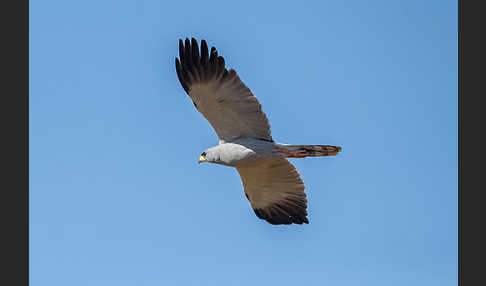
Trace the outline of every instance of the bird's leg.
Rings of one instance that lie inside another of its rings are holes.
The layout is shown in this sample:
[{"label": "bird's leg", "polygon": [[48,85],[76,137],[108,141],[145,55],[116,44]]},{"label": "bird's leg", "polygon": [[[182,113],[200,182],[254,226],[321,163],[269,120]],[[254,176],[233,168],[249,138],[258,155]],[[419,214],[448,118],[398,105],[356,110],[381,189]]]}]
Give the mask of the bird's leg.
[{"label": "bird's leg", "polygon": [[278,152],[286,154],[290,158],[304,158],[310,155],[306,150],[298,150],[292,151],[277,147],[275,147]]}]

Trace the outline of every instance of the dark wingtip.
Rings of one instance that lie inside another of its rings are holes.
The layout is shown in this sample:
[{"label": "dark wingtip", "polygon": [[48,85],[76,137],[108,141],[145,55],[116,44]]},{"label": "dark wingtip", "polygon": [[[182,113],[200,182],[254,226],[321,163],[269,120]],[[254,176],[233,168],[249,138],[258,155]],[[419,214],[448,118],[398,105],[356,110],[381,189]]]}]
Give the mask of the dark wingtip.
[{"label": "dark wingtip", "polygon": [[188,61],[188,65],[189,67],[192,62],[191,44],[190,41],[187,37],[185,40],[184,47],[186,60]]},{"label": "dark wingtip", "polygon": [[301,225],[304,224],[309,224],[309,220],[306,216],[307,214],[305,210],[301,210],[300,209],[301,213],[295,210],[290,210],[285,208],[280,210],[279,209],[275,209],[272,215],[268,214],[265,210],[259,209],[252,209],[258,218],[266,221],[271,224],[276,225],[284,225],[297,224]]},{"label": "dark wingtip", "polygon": [[212,57],[216,58],[218,57],[218,53],[216,48],[214,46],[212,47],[211,48],[210,56],[212,59]]},{"label": "dark wingtip", "polygon": [[199,65],[200,63],[199,53],[199,49],[198,44],[195,38],[193,38],[191,39],[192,51],[192,55],[194,64]]},{"label": "dark wingtip", "polygon": [[189,92],[188,85],[186,81],[184,76],[183,75],[183,69],[180,62],[178,58],[176,56],[175,61],[176,72],[179,80],[183,88],[186,92],[187,93]]},{"label": "dark wingtip", "polygon": [[202,40],[201,43],[201,62],[202,66],[206,68],[209,61],[209,57],[208,48],[207,44],[205,40]]},{"label": "dark wingtip", "polygon": [[264,219],[264,217],[261,213],[259,209],[253,209],[254,212],[258,218],[263,219]]},{"label": "dark wingtip", "polygon": [[227,72],[225,68],[225,62],[223,58],[218,56],[218,53],[215,47],[211,47],[210,54],[208,51],[207,41],[202,38],[200,48],[197,41],[194,37],[188,38],[187,36],[184,40],[180,38],[178,39],[179,43],[179,60],[176,56],[176,69],[179,80],[184,90],[188,93],[191,85],[197,82],[205,82],[213,79],[217,79],[219,80],[224,79]]}]

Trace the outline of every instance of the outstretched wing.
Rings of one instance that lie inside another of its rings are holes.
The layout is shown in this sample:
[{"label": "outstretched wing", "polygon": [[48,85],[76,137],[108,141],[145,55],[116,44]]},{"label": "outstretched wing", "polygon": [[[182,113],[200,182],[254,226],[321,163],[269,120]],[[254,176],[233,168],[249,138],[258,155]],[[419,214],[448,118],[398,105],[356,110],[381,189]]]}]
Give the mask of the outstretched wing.
[{"label": "outstretched wing", "polygon": [[227,141],[241,137],[250,137],[272,141],[269,122],[266,116],[262,111],[261,106],[256,98],[240,79],[236,72],[232,69],[228,71],[225,67],[225,61],[212,46],[210,57],[205,39],[201,41],[201,51],[199,52],[198,43],[193,37],[191,41],[186,38],[184,46],[183,40],[179,40],[179,53],[180,59],[175,59],[176,70],[180,83],[193,102],[196,108],[210,123],[221,141]]},{"label": "outstretched wing", "polygon": [[272,224],[297,224],[308,223],[306,207],[307,207],[307,201],[305,191],[305,186],[296,169],[287,159],[274,159],[259,165],[254,166],[236,167],[239,173],[242,181],[245,193],[257,217],[265,220]]}]

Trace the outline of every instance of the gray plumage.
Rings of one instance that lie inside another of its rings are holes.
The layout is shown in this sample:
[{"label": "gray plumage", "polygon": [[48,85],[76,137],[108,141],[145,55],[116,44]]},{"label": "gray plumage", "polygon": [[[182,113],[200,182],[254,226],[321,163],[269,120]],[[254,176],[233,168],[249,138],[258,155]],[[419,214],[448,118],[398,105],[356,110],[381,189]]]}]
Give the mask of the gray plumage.
[{"label": "gray plumage", "polygon": [[270,124],[258,101],[233,69],[227,70],[223,59],[213,46],[209,54],[206,41],[202,39],[200,51],[197,41],[193,38],[179,41],[179,51],[180,61],[177,57],[175,61],[177,75],[182,86],[193,102],[197,110],[209,121],[219,138],[219,144],[206,150],[201,154],[200,162],[207,162],[230,166],[236,168],[241,178],[245,194],[257,216],[272,224],[297,224],[308,223],[307,214],[307,201],[305,193],[305,186],[296,169],[286,158],[301,158],[309,156],[326,156],[335,155],[341,151],[341,147],[326,145],[291,145],[275,143],[271,135]]}]

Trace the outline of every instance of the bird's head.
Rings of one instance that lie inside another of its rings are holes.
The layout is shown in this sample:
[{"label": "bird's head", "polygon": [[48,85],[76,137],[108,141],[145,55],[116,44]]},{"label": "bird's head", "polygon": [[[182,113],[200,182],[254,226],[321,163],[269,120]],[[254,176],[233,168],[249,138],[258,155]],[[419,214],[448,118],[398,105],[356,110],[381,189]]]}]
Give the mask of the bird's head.
[{"label": "bird's head", "polygon": [[199,158],[199,163],[206,162],[215,163],[219,162],[219,154],[218,150],[214,150],[213,148],[210,148],[201,153],[201,154]]}]

